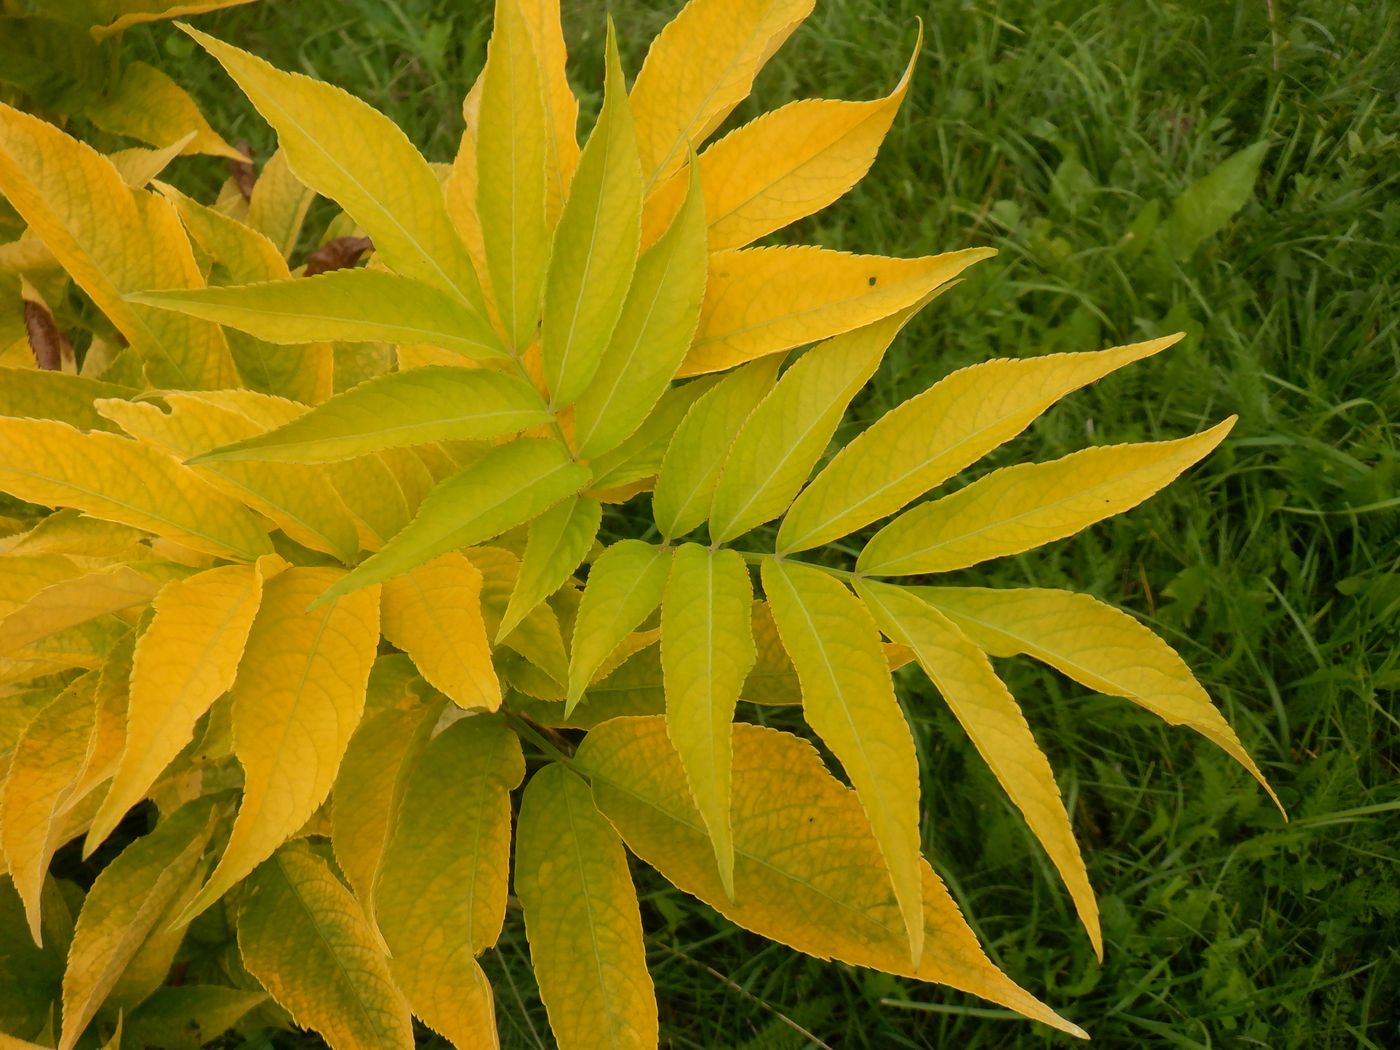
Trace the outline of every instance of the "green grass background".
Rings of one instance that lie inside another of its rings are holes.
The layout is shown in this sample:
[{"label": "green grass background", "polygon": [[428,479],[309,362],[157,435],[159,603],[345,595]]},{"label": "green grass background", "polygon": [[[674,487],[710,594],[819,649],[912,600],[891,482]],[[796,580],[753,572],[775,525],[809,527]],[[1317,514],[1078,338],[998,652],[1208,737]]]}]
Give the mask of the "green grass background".
[{"label": "green grass background", "polygon": [[[912,674],[900,680],[925,767],[925,844],[997,962],[1109,1047],[1400,1047],[1400,803],[1396,690],[1400,683],[1400,365],[1400,6],[1389,0],[1149,0],[1131,3],[1058,0],[826,0],[768,67],[736,121],[800,96],[875,98],[898,79],[922,17],[926,43],[913,89],[869,178],[842,202],[776,239],[905,256],[987,244],[1001,252],[907,330],[852,416],[846,436],[956,367],[997,356],[1100,347],[1184,329],[1183,344],[1069,399],[991,462],[1051,458],[1093,443],[1183,436],[1235,412],[1242,418],[1221,452],[1142,508],[1066,543],[962,575],[968,582],[1076,587],[1137,613],[1179,648],[1226,712],[1290,811],[1286,825],[1246,775],[1204,740],[1025,665],[1003,667],[1056,770],[1102,901],[1107,958],[1098,966],[1051,868],[932,689]],[[666,1047],[1034,1047],[1071,1042],[958,993],[809,959],[729,926],[637,866]],[[461,130],[459,103],[482,61],[490,7],[462,0],[270,0],[199,20],[202,27],[281,64],[342,85],[393,115],[432,160],[449,160]],[[616,18],[631,73],[674,4],[565,0],[572,75],[587,115],[597,108],[605,14]],[[192,88],[219,130],[268,152],[272,137],[210,60],[165,26],[129,34],[127,46]],[[506,1047],[551,1046],[517,921],[487,961]],[[1199,181],[1256,143],[1265,151],[1258,172]],[[276,1045],[314,1046],[314,1039],[276,1036]]]}]

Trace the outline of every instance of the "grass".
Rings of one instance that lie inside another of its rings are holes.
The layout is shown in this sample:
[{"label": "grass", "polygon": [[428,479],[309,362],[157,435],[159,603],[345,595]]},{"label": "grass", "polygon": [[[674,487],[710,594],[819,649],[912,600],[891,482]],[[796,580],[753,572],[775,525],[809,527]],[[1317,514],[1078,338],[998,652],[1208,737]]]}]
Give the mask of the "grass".
[{"label": "grass", "polygon": [[[799,96],[872,97],[897,79],[922,16],[926,41],[915,86],[869,179],[842,202],[779,239],[906,256],[988,243],[1001,252],[907,331],[857,408],[846,436],[951,369],[991,357],[1099,347],[1183,329],[1184,344],[1070,399],[993,461],[1051,458],[1093,442],[1181,436],[1235,412],[1242,418],[1223,450],[1147,506],[1078,538],[964,577],[996,584],[1074,586],[1138,613],[1182,650],[1278,790],[1292,818],[1286,825],[1246,775],[1203,740],[1023,665],[1003,669],[1056,767],[1102,901],[1107,958],[1097,965],[1048,864],[937,697],[912,675],[901,682],[925,764],[926,846],[999,964],[1110,1047],[1382,1047],[1400,1045],[1400,721],[1400,342],[1394,305],[1400,292],[1400,6],[1389,0],[1178,0],[1174,2],[828,0],[773,61],[736,120]],[[730,927],[637,866],[667,1047],[1039,1047],[1068,1041],[953,992],[810,960]],[[202,19],[201,26],[272,60],[343,85],[392,114],[433,160],[449,159],[461,128],[458,104],[482,62],[489,10],[442,0],[271,0]],[[270,136],[211,63],[169,28],[129,36],[130,46],[194,87],[218,128],[268,151]],[[518,922],[487,960],[505,1046],[549,1046]],[[1244,206],[1191,247],[1192,185],[1254,142],[1268,149]],[[565,17],[586,112],[596,111],[605,4],[570,0]],[[623,0],[612,5],[631,72],[670,10]]]}]

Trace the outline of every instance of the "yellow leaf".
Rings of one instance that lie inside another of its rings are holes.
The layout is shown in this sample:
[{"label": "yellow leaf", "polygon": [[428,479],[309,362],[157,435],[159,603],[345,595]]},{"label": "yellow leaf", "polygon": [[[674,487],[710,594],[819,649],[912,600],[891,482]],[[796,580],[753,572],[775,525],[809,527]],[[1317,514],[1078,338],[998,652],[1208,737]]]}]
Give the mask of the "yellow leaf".
[{"label": "yellow leaf", "polygon": [[117,34],[134,25],[204,13],[249,3],[254,0],[114,0],[108,0],[102,6],[111,21],[93,25],[90,32],[98,41]]},{"label": "yellow leaf", "polygon": [[550,418],[535,389],[523,380],[489,370],[428,366],[405,372],[392,372],[369,380],[276,429],[196,456],[196,462],[255,460],[312,463],[342,460],[390,448],[451,440],[494,438],[546,422]]},{"label": "yellow leaf", "polygon": [[412,1050],[414,1043],[409,1006],[390,975],[389,965],[358,905],[327,865],[304,841],[285,846],[253,872],[237,918],[238,946],[247,969],[300,1026],[316,1030],[334,1050]]},{"label": "yellow leaf", "polygon": [[[130,527],[87,517],[72,509],[63,509],[47,515],[28,531],[0,540],[0,549],[24,557],[49,554],[68,556],[72,563],[95,566],[109,565],[118,562],[136,563],[155,559],[158,554],[150,547],[145,545],[146,533]],[[0,605],[5,600],[4,592],[0,592]],[[0,617],[8,610],[0,607]]]},{"label": "yellow leaf", "polygon": [[711,838],[721,881],[729,897],[734,897],[734,846],[730,825],[731,762],[731,729],[741,689],[756,657],[751,625],[753,594],[747,566],[740,554],[727,550],[713,551],[692,543],[676,549],[663,601],[661,624],[661,659],[664,677],[667,733],[682,762],[690,789]]},{"label": "yellow leaf", "polygon": [[491,1043],[478,1026],[491,1010],[489,985],[480,977],[474,957],[495,944],[504,920],[508,885],[512,810],[509,794],[524,777],[525,766],[517,737],[498,720],[470,716],[454,723],[432,740],[412,771],[375,888],[374,911],[391,953],[391,970],[416,1016],[459,1048]]},{"label": "yellow leaf", "polygon": [[531,36],[541,73],[546,121],[550,131],[548,138],[548,214],[551,225],[557,221],[580,161],[576,130],[579,106],[566,77],[567,52],[562,29],[559,0],[521,0],[520,9]]},{"label": "yellow leaf", "polygon": [[778,550],[787,554],[824,545],[895,511],[939,485],[1019,433],[1056,401],[1126,365],[1155,354],[1178,342],[1181,334],[1097,352],[1046,355],[1038,358],[993,360],[956,371],[923,393],[893,408],[844,447],[795,500],[779,531]]},{"label": "yellow leaf", "polygon": [[878,577],[943,572],[1022,552],[1071,535],[1097,522],[1130,509],[1157,492],[1220,444],[1237,419],[1233,416],[1208,431],[1179,440],[1091,448],[1050,462],[1023,464],[997,470],[949,496],[916,507],[899,516],[874,535],[857,559],[857,571]]},{"label": "yellow leaf", "polygon": [[699,398],[676,427],[661,462],[652,501],[653,518],[663,535],[672,539],[690,533],[708,517],[719,475],[737,435],[762,399],[773,389],[781,359],[776,355],[747,364],[722,378],[712,389]]},{"label": "yellow leaf", "polygon": [[242,800],[227,847],[214,873],[179,921],[192,919],[261,863],[304,824],[327,797],[347,745],[363,710],[367,680],[379,640],[379,593],[369,588],[309,612],[307,607],[339,574],[335,569],[291,568],[267,581],[231,694],[234,750],[246,774]]},{"label": "yellow leaf", "polygon": [[121,386],[67,373],[29,369],[3,368],[0,372],[0,416],[59,420],[82,430],[115,431],[115,427],[101,416],[92,405],[99,398],[118,398],[131,395],[135,392]]},{"label": "yellow leaf", "polygon": [[202,288],[203,280],[173,205],[159,196],[129,189],[116,169],[106,158],[42,120],[0,105],[0,191],[143,359],[154,382],[187,388],[217,388],[237,385],[238,379],[228,348],[217,326],[127,303],[123,294],[150,288]]},{"label": "yellow leaf", "polygon": [[212,129],[189,94],[167,75],[144,62],[134,61],[125,65],[115,89],[95,104],[89,104],[83,113],[91,122],[105,131],[134,138],[156,147],[167,147],[193,131],[195,137],[183,147],[182,153],[192,154],[203,153],[240,161],[246,159]]},{"label": "yellow leaf", "polygon": [[327,595],[326,599],[399,575],[445,552],[481,543],[531,520],[555,504],[581,490],[588,483],[589,471],[572,460],[567,450],[556,441],[536,438],[518,440],[496,447],[454,477],[440,484],[424,501],[416,517],[386,545],[336,584]]},{"label": "yellow leaf", "polygon": [[120,174],[125,184],[132,190],[141,190],[161,175],[164,171],[181,153],[187,143],[193,140],[195,134],[191,132],[160,149],[150,150],[138,147],[109,154],[108,158]]},{"label": "yellow leaf", "polygon": [[289,258],[296,247],[308,209],[315,195],[295,174],[284,149],[278,149],[268,160],[259,175],[247,205],[247,222],[249,226],[269,239],[285,258]]},{"label": "yellow leaf", "polygon": [[856,590],[886,636],[910,649],[1030,827],[1064,880],[1098,957],[1103,952],[1096,899],[1048,758],[1039,748],[1017,702],[994,671],[988,658],[944,615],[910,591],[893,585],[857,580]]},{"label": "yellow leaf", "polygon": [[577,703],[597,670],[618,646],[657,609],[662,599],[669,567],[669,557],[664,550],[639,540],[622,540],[610,546],[591,566],[574,629],[568,679],[569,714]]},{"label": "yellow leaf", "polygon": [[601,505],[593,499],[574,497],[559,504],[530,523],[527,542],[517,581],[494,637],[498,643],[544,600],[560,588],[582,562],[595,541],[601,521]]},{"label": "yellow leaf", "polygon": [[699,146],[751,91],[755,74],[813,9],[812,0],[692,0],[654,40],[632,90],[631,103],[636,123],[643,171],[649,187],[660,184],[684,163],[690,148]]},{"label": "yellow leaf", "polygon": [[988,960],[946,889],[926,862],[921,862],[926,950],[918,968],[911,967],[902,912],[883,877],[881,853],[854,794],[827,773],[814,747],[798,737],[746,723],[735,724],[732,816],[739,895],[728,899],[712,863],[710,845],[661,718],[616,719],[590,732],[575,759],[590,778],[598,807],[620,832],[628,847],[675,885],[702,900],[739,925],[808,954],[943,984],[978,995],[1071,1034],[1085,1035],[1022,989]]},{"label": "yellow leaf", "polygon": [[125,744],[110,787],[88,834],[85,851],[89,855],[112,831],[128,810],[146,794],[161,772],[192,739],[195,725],[218,697],[231,687],[261,597],[263,573],[272,571],[271,558],[254,565],[223,566],[166,585],[154,599],[154,617],[137,644],[131,674]]},{"label": "yellow leaf", "polygon": [[725,543],[780,515],[788,508],[833,436],[852,398],[874,373],[893,339],[917,310],[917,305],[876,323],[829,340],[803,355],[783,376],[740,428],[721,468],[709,514],[711,536],[716,543]]},{"label": "yellow leaf", "polygon": [[[289,167],[303,184],[336,201],[373,241],[377,255],[392,271],[450,292],[484,318],[482,294],[468,254],[449,221],[438,177],[393,121],[348,93],[300,74],[287,73],[246,52],[187,27],[186,31],[219,61],[277,133]],[[287,243],[274,235],[274,243]]]},{"label": "yellow leaf", "polygon": [[920,781],[913,739],[897,701],[876,625],[859,601],[839,582],[814,567],[769,559],[762,564],[762,582],[780,637],[795,666],[802,688],[804,718],[841,763],[865,811],[885,862],[907,931],[910,954],[917,968],[924,945],[919,809]]},{"label": "yellow leaf", "polygon": [[94,801],[93,791],[112,777],[124,748],[129,705],[129,682],[133,665],[135,633],[130,631],[114,646],[100,671],[94,701],[94,723],[83,765],[71,789],[63,808],[66,814],[92,816],[98,807]]},{"label": "yellow leaf", "polygon": [[801,687],[794,667],[783,646],[768,603],[755,600],[751,613],[751,627],[756,653],[755,663],[745,680],[741,693],[742,699],[753,703],[774,706],[799,705],[802,701]]},{"label": "yellow leaf", "polygon": [[476,358],[505,356],[486,318],[443,290],[410,278],[374,269],[348,268],[308,277],[193,290],[151,291],[126,296],[128,301],[228,326],[272,344],[304,344],[318,340],[424,342]]},{"label": "yellow leaf", "polygon": [[1087,595],[1047,589],[936,588],[917,588],[917,593],[950,617],[971,639],[993,656],[1030,655],[1095,691],[1128,699],[1173,725],[1186,725],[1215,743],[1250,772],[1279,806],[1278,799],[1232,729],[1180,656],[1152,631],[1128,615]]},{"label": "yellow leaf", "polygon": [[96,674],[87,674],[76,680],[38,712],[17,740],[0,797],[0,843],[12,878],[23,905],[34,943],[41,945],[40,896],[49,862],[59,845],[64,823],[60,814],[83,767],[94,725]]},{"label": "yellow leaf", "polygon": [[60,553],[51,553],[41,550],[33,553],[9,553],[0,558],[0,616],[6,616],[22,608],[35,595],[54,584],[80,576],[83,570],[75,560]]},{"label": "yellow leaf", "polygon": [[247,284],[290,279],[291,275],[285,260],[276,245],[256,228],[199,203],[167,184],[157,182],[157,189],[175,205],[182,221],[196,244],[220,267],[228,279],[217,283]]},{"label": "yellow leaf", "polygon": [[0,618],[0,654],[8,655],[48,636],[108,614],[120,612],[147,603],[159,588],[159,584],[149,576],[124,565],[116,565],[52,584],[35,594],[20,608]]},{"label": "yellow leaf", "polygon": [[896,259],[848,254],[815,247],[751,248],[711,255],[711,267],[697,335],[679,374],[687,376],[722,370],[758,357],[818,341],[874,323],[917,304],[973,264],[996,253],[990,249],[976,248],[916,259]]},{"label": "yellow leaf", "polygon": [[551,238],[547,215],[548,127],[537,56],[518,0],[498,0],[482,81],[480,120],[477,129],[477,209],[494,299],[512,349],[519,354],[530,345],[539,321],[541,297],[549,259]]},{"label": "yellow leaf", "polygon": [[[611,718],[623,716],[662,714],[665,708],[663,679],[658,648],[659,630],[637,632],[615,652],[609,663],[616,660],[617,666],[609,668],[606,663],[585,691],[583,703],[566,716],[566,703],[526,700],[512,708],[539,723],[550,727],[589,730]],[[628,651],[631,646],[641,646],[634,651]],[[618,659],[618,653],[625,654],[625,659]]]},{"label": "yellow leaf", "polygon": [[[359,549],[355,525],[328,480],[312,467],[281,463],[217,463],[186,467],[200,479],[266,517],[295,541],[349,563]],[[100,401],[99,410],[136,438],[185,459],[263,431],[256,421],[221,402],[196,395],[171,392],[162,395],[164,409],[153,401]]]},{"label": "yellow leaf", "polygon": [[516,850],[515,886],[524,914],[531,958],[554,1036],[561,1050],[599,1047],[644,1049],[658,1046],[658,1023],[654,990],[646,963],[639,909],[621,839],[595,807],[586,783],[557,763],[538,771],[527,786],[521,804]]},{"label": "yellow leaf", "polygon": [[496,710],[501,704],[501,691],[491,660],[491,650],[480,608],[481,573],[461,553],[449,553],[385,583],[382,598],[382,631],[391,643],[408,654],[428,682],[463,708]]},{"label": "yellow leaf", "polygon": [[100,872],[85,900],[76,926],[63,983],[62,1035],[58,1050],[72,1050],[87,1025],[175,900],[188,887],[212,832],[213,802],[201,799],[160,821],[152,832],[132,842]]},{"label": "yellow leaf", "polygon": [[614,28],[609,20],[606,48],[606,86],[602,111],[583,153],[555,235],[544,287],[540,342],[542,363],[553,406],[574,404],[596,374],[620,318],[638,258],[642,199],[642,177]]},{"label": "yellow leaf", "polygon": [[697,326],[707,273],[708,259],[702,197],[695,167],[691,169],[685,183],[687,191],[676,218],[658,242],[646,250],[638,260],[619,319],[593,379],[575,405],[575,436],[580,455],[589,459],[613,449],[638,428],[670,383],[687,351]]},{"label": "yellow leaf", "polygon": [[0,490],[29,502],[72,507],[94,517],[143,529],[214,555],[248,561],[270,551],[270,542],[254,516],[236,501],[220,493],[166,453],[123,437],[99,432],[81,433],[65,424],[51,421],[0,418]]}]

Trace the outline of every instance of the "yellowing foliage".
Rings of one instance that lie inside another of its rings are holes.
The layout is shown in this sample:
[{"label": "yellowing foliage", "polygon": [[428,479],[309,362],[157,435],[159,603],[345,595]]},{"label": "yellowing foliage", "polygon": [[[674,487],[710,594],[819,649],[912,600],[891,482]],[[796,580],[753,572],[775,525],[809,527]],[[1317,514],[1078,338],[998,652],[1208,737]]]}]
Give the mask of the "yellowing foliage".
[{"label": "yellowing foliage", "polygon": [[[137,64],[92,119],[158,148],[107,158],[40,119],[0,106],[0,191],[28,228],[0,257],[22,280],[0,285],[6,318],[39,293],[79,296],[116,336],[73,340],[50,371],[53,345],[0,347],[0,1022],[4,1045],[198,1045],[234,1028],[292,1023],[317,1030],[335,1050],[409,1050],[414,1016],[459,1048],[496,1047],[495,996],[479,959],[521,917],[551,1027],[562,1049],[658,1046],[659,1017],[628,851],[735,923],[808,954],[965,990],[1067,1033],[1084,1035],[991,962],[925,855],[943,847],[920,805],[920,766],[891,671],[915,663],[943,698],[1061,876],[1096,951],[1102,950],[1094,893],[1050,764],[991,659],[1023,655],[1207,737],[1268,784],[1180,656],[1129,615],[1073,592],[928,585],[922,577],[1033,549],[1139,504],[1217,447],[1233,419],[1188,438],[1095,448],[992,471],[944,496],[935,492],[1074,391],[1169,348],[1175,336],[1101,350],[987,362],[955,372],[882,416],[822,464],[841,422],[904,325],[990,252],[977,248],[905,260],[754,242],[834,202],[866,173],[907,94],[915,60],[882,99],[795,101],[705,145],[812,6],[810,0],[691,0],[653,43],[629,91],[614,26],[606,27],[601,113],[581,147],[556,1],[498,0],[484,70],[463,108],[468,126],[452,166],[431,166],[393,123],[356,98],[192,30],[275,129],[281,145],[253,182],[206,205],[155,179],[185,151],[231,152],[176,84]],[[96,34],[223,3],[88,2]],[[80,838],[100,872],[86,891],[49,875],[55,852]],[[312,258],[295,257],[319,194],[333,213]],[[784,706],[795,733],[749,725],[747,704]],[[821,740],[850,787],[826,767],[808,735]]]}]

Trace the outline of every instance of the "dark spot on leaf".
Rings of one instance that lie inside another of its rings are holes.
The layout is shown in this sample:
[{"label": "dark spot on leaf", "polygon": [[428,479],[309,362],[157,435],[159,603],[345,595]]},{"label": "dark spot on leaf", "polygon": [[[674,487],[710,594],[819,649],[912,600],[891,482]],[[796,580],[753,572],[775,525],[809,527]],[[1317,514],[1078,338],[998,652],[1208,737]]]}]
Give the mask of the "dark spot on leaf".
[{"label": "dark spot on leaf", "polygon": [[873,275],[868,278],[868,285],[871,287],[875,287],[878,283],[878,277],[875,275]]}]

